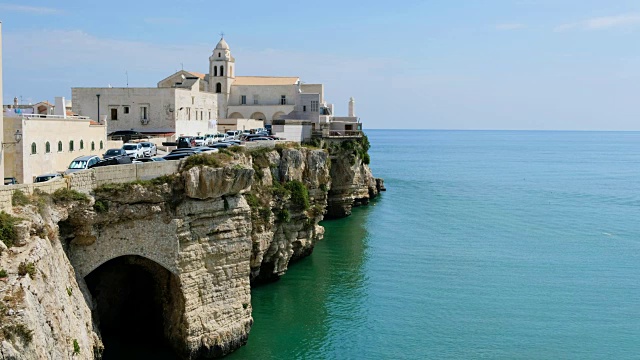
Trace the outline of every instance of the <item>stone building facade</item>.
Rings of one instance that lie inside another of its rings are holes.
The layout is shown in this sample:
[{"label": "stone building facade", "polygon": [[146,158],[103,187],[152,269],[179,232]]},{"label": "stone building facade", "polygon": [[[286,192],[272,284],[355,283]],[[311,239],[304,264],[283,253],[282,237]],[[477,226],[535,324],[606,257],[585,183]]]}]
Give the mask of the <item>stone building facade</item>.
[{"label": "stone building facade", "polygon": [[[274,120],[294,120],[307,122],[315,130],[329,127],[334,118],[333,105],[326,102],[324,96],[324,86],[320,84],[305,84],[297,77],[236,76],[236,62],[226,41],[223,37],[215,47],[209,59],[209,74],[181,70],[158,82],[156,88],[72,88],[73,112],[105,120],[109,132],[132,129],[149,134],[160,134],[193,135],[216,131],[216,123],[222,119],[248,119],[261,120],[269,128]],[[341,122],[357,124],[360,120],[356,116],[341,117]],[[345,128],[360,129],[359,125],[349,125]],[[335,124],[340,130],[346,127]]]}]

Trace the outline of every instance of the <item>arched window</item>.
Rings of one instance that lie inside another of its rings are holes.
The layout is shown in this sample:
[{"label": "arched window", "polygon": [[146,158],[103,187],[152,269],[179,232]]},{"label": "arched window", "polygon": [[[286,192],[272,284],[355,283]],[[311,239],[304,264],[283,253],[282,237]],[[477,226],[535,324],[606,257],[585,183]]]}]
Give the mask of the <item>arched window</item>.
[{"label": "arched window", "polygon": [[103,141],[100,141],[100,150],[102,150],[104,148]]},{"label": "arched window", "polygon": [[91,143],[91,151],[94,151],[95,149],[95,143],[93,140]]},{"label": "arched window", "polygon": [[51,151],[51,147],[49,142],[46,142],[45,147],[45,149],[46,153],[50,153]]},{"label": "arched window", "polygon": [[75,141],[71,140],[69,142],[69,149],[70,153],[72,151],[74,151],[74,142]]},{"label": "arched window", "polygon": [[221,93],[222,87],[222,85],[219,81],[216,85],[216,93]]},{"label": "arched window", "polygon": [[214,72],[213,76],[217,76],[217,71],[218,67],[216,66],[214,66]]},{"label": "arched window", "polygon": [[221,57],[221,53],[219,51],[218,55],[219,59]]},{"label": "arched window", "polygon": [[80,140],[80,150],[83,150],[84,148],[84,144],[83,140]]},{"label": "arched window", "polygon": [[36,154],[37,152],[37,146],[35,142],[34,141],[31,145],[31,154]]},{"label": "arched window", "polygon": [[61,141],[59,141],[58,144],[58,152],[62,152],[63,150],[63,145]]},{"label": "arched window", "polygon": [[224,76],[224,67],[222,64],[220,67],[220,76]]}]

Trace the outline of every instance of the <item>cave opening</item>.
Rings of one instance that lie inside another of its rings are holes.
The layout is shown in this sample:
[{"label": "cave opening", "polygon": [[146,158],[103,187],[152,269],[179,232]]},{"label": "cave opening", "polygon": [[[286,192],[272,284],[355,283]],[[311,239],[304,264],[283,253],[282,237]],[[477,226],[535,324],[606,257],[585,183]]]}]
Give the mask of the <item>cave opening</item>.
[{"label": "cave opening", "polygon": [[180,290],[179,279],[164,267],[148,259],[138,256],[122,256],[106,262],[84,278],[93,298],[93,318],[100,330],[104,346],[103,359],[139,359],[143,358],[164,359],[180,359],[179,354],[184,347],[184,328],[181,324],[184,311],[184,300]]}]

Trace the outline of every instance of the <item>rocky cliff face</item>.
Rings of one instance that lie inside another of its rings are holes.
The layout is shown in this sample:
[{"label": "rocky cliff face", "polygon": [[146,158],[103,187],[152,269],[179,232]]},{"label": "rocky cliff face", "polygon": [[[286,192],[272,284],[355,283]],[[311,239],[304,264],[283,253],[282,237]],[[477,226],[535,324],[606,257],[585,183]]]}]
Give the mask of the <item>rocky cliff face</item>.
[{"label": "rocky cliff face", "polygon": [[[226,151],[213,157],[192,157],[192,163],[179,174],[146,182],[101,186],[85,199],[78,194],[53,197],[42,195],[31,200],[33,204],[14,208],[15,215],[20,216],[16,246],[2,248],[0,270],[7,269],[7,276],[0,278],[0,345],[2,358],[29,359],[99,358],[103,351],[109,351],[113,336],[125,334],[125,339],[142,342],[144,334],[161,338],[180,356],[189,359],[220,357],[245,344],[253,321],[251,315],[250,284],[275,280],[285,273],[290,263],[311,253],[317,241],[322,239],[325,230],[318,224],[326,214],[335,217],[349,214],[352,206],[366,203],[378,190],[364,159],[363,151],[339,144],[328,150],[293,147],[230,152]],[[21,263],[30,265],[34,270],[17,270]],[[133,304],[126,299],[140,299]]]}]

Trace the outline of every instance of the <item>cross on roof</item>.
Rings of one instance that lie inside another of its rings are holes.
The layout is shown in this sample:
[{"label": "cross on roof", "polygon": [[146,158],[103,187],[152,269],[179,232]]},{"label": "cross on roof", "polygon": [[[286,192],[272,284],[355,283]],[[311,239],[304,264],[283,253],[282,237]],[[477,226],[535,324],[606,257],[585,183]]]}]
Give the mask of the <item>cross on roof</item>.
[{"label": "cross on roof", "polygon": [[222,39],[223,37],[224,39],[224,34],[225,36],[224,32],[221,32],[220,34]]}]

